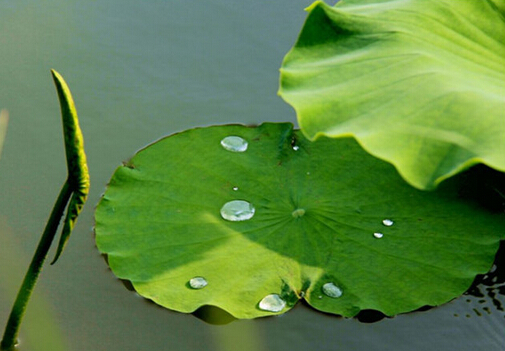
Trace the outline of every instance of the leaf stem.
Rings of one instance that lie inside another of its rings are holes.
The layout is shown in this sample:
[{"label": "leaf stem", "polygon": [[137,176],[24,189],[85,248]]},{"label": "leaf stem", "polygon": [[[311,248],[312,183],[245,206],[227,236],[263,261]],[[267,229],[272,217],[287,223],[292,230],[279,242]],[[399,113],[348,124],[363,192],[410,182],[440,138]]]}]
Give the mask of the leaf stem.
[{"label": "leaf stem", "polygon": [[55,263],[60,256],[70,236],[78,216],[86,201],[89,190],[89,176],[83,142],[83,137],[79,126],[77,113],[71,93],[62,76],[54,70],[51,71],[60,103],[66,156],[67,160],[68,176],[59,194],[22,284],[15,301],[6,326],[0,346],[0,350],[5,351],[14,350],[21,321],[23,317],[29,300],[55,235],[64,212],[68,203],[68,208],[56,254],[51,264]]},{"label": "leaf stem", "polygon": [[51,244],[56,234],[58,226],[70,197],[73,192],[67,180],[64,184],[55,203],[46,226],[33,257],[17,296],[8,320],[0,346],[0,350],[13,350],[16,342],[20,324],[26,310],[27,304],[39,275]]}]

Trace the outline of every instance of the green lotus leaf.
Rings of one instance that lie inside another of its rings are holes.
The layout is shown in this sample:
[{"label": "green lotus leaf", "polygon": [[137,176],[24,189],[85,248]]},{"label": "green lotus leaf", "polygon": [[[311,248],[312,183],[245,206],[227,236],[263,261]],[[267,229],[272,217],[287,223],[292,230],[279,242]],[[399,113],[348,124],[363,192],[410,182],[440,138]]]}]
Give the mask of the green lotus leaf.
[{"label": "green lotus leaf", "polygon": [[321,135],[334,137],[354,136],[366,151],[393,164],[406,181],[419,189],[431,189],[445,179],[474,164],[481,163],[505,172],[505,1],[446,0],[342,0],[332,7],[318,0],[309,9],[310,13],[295,45],[284,59],[281,70],[279,93],[296,111],[300,127],[308,138],[314,139]]},{"label": "green lotus leaf", "polygon": [[191,312],[205,305],[216,306],[239,318],[251,318],[287,312],[299,299],[304,299],[317,310],[353,317],[362,309],[373,309],[392,315],[446,302],[463,293],[471,284],[476,274],[489,270],[504,232],[504,214],[494,214],[458,197],[461,176],[446,182],[435,192],[421,192],[405,183],[391,165],[367,154],[352,138],[308,140],[290,124],[265,123],[256,128],[234,125],[193,129],[164,138],[137,153],[132,159],[116,170],[96,210],[96,242],[117,277],[130,281],[139,294],[163,306],[182,312]]}]

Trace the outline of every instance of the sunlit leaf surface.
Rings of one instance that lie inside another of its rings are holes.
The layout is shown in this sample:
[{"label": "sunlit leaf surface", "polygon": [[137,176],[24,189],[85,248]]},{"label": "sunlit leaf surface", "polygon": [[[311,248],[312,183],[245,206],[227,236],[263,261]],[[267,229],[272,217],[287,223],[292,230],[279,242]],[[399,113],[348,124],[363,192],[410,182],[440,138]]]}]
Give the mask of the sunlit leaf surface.
[{"label": "sunlit leaf surface", "polygon": [[439,305],[465,292],[477,273],[484,273],[490,268],[500,240],[504,235],[504,215],[488,212],[457,196],[464,177],[458,177],[445,183],[435,192],[421,192],[404,182],[391,165],[369,155],[351,138],[334,139],[322,138],[312,143],[287,124],[264,124],[258,127],[224,126],[192,129],[163,139],[140,151],[127,163],[116,170],[96,211],[96,240],[99,250],[108,256],[108,263],[117,277],[131,281],[139,294],[171,309],[189,313],[204,305],[216,305],[239,318],[251,318],[287,312],[301,297],[318,310],[349,316],[356,315],[361,309],[374,309],[390,315],[414,310],[424,305]]},{"label": "sunlit leaf surface", "polygon": [[353,135],[370,154],[392,163],[409,183],[421,189],[429,189],[470,165],[482,162],[498,170],[505,171],[505,1],[455,0],[341,0],[333,7],[321,2],[314,3],[296,44],[286,56],[281,69],[280,95],[295,108],[301,130],[311,139],[321,135],[336,137]]}]

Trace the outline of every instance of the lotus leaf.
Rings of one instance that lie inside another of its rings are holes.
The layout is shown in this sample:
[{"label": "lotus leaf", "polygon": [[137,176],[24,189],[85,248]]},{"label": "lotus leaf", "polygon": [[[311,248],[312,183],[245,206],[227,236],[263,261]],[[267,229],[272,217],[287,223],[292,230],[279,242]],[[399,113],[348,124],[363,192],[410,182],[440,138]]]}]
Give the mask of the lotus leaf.
[{"label": "lotus leaf", "polygon": [[505,167],[505,1],[444,0],[341,0],[333,7],[317,0],[309,9],[310,13],[295,45],[286,56],[282,64],[279,93],[296,111],[300,127],[308,138],[313,139],[321,135],[336,137],[354,136],[369,153],[393,164],[404,178],[412,185],[421,189],[431,189],[445,179],[474,164],[483,163],[502,172]]},{"label": "lotus leaf", "polygon": [[191,312],[205,305],[216,306],[239,318],[250,318],[285,313],[302,298],[318,310],[351,317],[364,309],[373,309],[391,315],[414,310],[425,305],[439,305],[460,295],[470,286],[476,274],[485,272],[490,268],[500,240],[504,238],[504,215],[482,209],[478,204],[460,198],[459,192],[465,177],[459,176],[443,183],[435,192],[420,191],[405,183],[391,165],[369,155],[351,138],[321,138],[312,143],[289,123],[266,123],[256,127],[234,125],[196,128],[161,139],[140,151],[130,160],[116,170],[96,210],[96,242],[117,277],[130,281],[139,294],[165,307],[183,312]]}]

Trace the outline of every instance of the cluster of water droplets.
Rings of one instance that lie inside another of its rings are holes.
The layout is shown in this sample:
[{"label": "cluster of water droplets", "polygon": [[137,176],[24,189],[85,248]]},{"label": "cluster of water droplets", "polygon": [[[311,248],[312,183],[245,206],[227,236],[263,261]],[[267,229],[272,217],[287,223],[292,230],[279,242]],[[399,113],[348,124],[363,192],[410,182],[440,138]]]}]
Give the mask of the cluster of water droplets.
[{"label": "cluster of water droplets", "polygon": [[[384,226],[389,227],[393,226],[394,222],[390,219],[384,219],[382,222],[382,223]],[[373,235],[375,238],[379,239],[383,238],[384,234],[381,232],[374,232]]]},{"label": "cluster of water droplets", "polygon": [[[220,213],[223,219],[230,221],[243,221],[251,219],[255,213],[255,208],[250,202],[243,200],[233,200],[225,203],[221,208]],[[248,148],[248,142],[240,136],[227,136],[221,140],[220,144],[225,150],[238,153],[245,152]],[[232,191],[237,191],[240,189],[236,186],[234,186]]]}]

